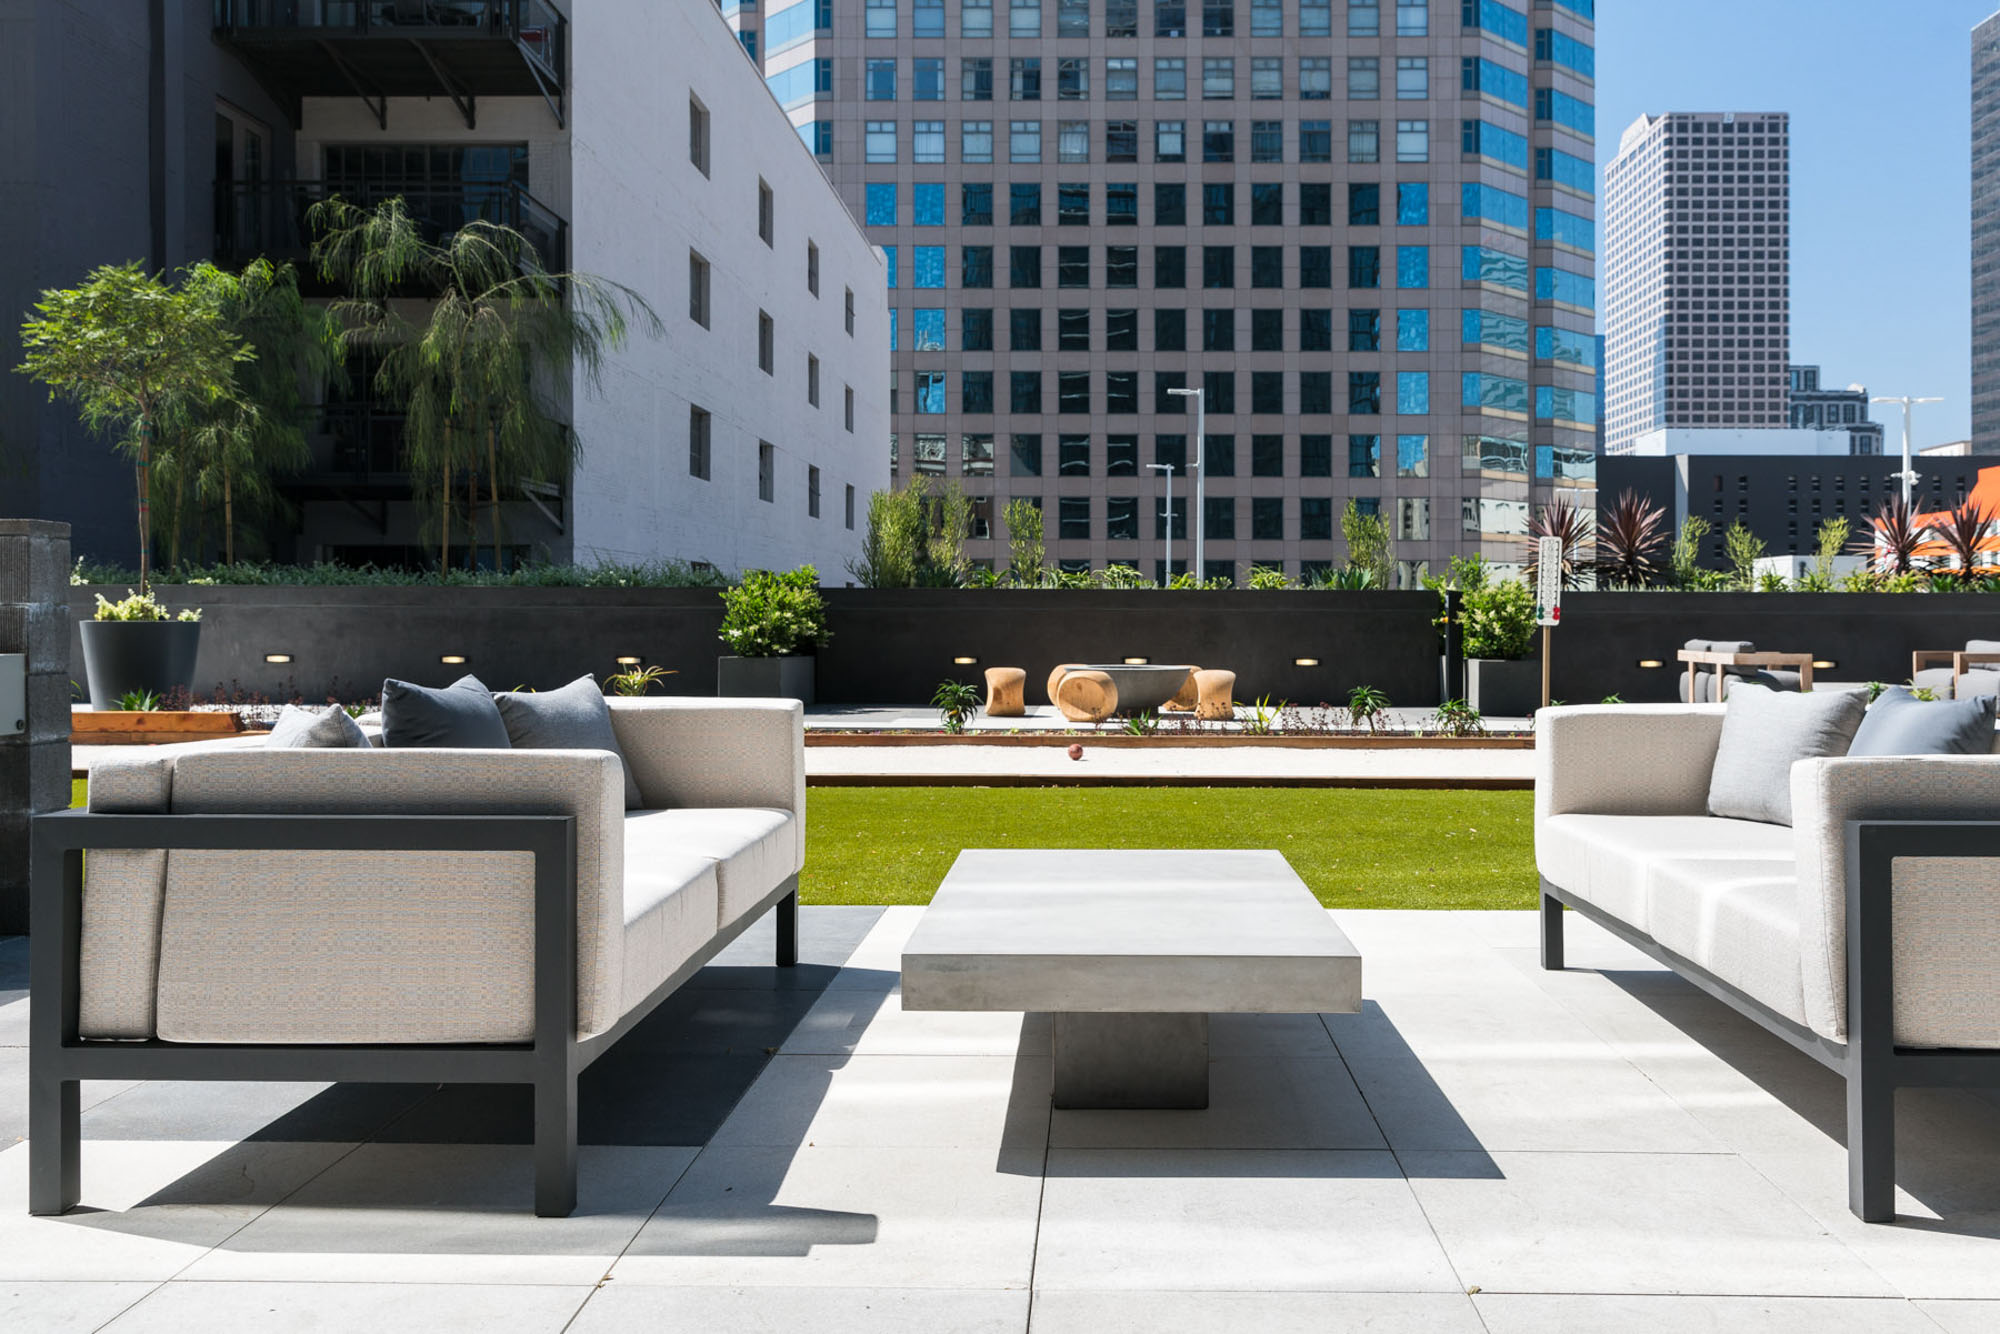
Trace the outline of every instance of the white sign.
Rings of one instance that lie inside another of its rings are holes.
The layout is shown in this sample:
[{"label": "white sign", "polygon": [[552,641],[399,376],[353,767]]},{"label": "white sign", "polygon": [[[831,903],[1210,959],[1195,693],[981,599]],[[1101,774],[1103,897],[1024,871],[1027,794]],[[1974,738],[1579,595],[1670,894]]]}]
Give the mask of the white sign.
[{"label": "white sign", "polygon": [[1560,537],[1543,537],[1538,540],[1537,553],[1537,622],[1545,627],[1559,625],[1562,579],[1563,543]]}]

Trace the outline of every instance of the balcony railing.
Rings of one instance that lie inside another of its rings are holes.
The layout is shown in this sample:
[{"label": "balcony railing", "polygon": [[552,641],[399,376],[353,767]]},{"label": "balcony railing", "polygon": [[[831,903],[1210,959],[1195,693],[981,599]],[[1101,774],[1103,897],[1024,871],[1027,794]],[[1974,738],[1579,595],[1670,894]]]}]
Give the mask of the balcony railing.
[{"label": "balcony railing", "polygon": [[220,193],[216,203],[215,259],[222,265],[238,265],[260,257],[299,264],[307,281],[318,281],[309,264],[312,234],[307,215],[311,205],[334,194],[365,208],[391,197],[401,197],[427,241],[436,242],[476,220],[508,226],[525,235],[546,270],[559,271],[566,267],[567,221],[514,182],[471,183],[415,188],[345,182],[336,187],[322,182],[285,182],[237,186]]}]

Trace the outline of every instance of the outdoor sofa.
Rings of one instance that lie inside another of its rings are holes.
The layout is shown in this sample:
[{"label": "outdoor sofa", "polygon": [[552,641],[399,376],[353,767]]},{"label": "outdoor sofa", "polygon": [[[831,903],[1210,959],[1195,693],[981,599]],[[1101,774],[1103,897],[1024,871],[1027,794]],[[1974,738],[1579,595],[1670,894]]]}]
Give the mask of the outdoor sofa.
[{"label": "outdoor sofa", "polygon": [[1706,814],[1726,708],[1714,705],[1633,705],[1547,708],[1536,716],[1535,824],[1544,968],[1562,969],[1564,905],[1596,922],[1846,1078],[1850,1208],[1865,1221],[1894,1217],[1894,1092],[1902,1086],[2000,1087],[2000,755],[1804,759],[1790,765],[1790,826]]},{"label": "outdoor sofa", "polygon": [[624,764],[611,750],[281,749],[193,744],[136,750],[93,768],[87,809],[37,817],[32,832],[30,1212],[60,1214],[79,1201],[79,1080],[112,1079],[511,1083],[533,1085],[535,1212],[564,1217],[576,1207],[577,1076],[767,909],[777,908],[777,964],[796,963],[796,885],[804,854],[803,708],[796,700],[610,699],[611,725],[636,783],[639,807],[629,810]]}]

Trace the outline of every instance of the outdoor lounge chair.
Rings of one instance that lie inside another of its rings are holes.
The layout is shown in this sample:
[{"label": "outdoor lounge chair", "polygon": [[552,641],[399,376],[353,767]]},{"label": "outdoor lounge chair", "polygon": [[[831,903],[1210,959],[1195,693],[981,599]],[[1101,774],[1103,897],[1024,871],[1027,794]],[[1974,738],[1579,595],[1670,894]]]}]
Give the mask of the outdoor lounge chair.
[{"label": "outdoor lounge chair", "polygon": [[1980,694],[2000,694],[2000,641],[1973,639],[1966,642],[1963,650],[1920,650],[1912,653],[1912,687],[1933,690],[1940,699],[1966,698]]},{"label": "outdoor lounge chair", "polygon": [[1690,639],[1676,655],[1687,667],[1678,689],[1682,703],[1717,703],[1726,700],[1730,683],[1736,680],[1749,681],[1779,690],[1811,689],[1812,654],[1759,652],[1751,641],[1717,641]]}]

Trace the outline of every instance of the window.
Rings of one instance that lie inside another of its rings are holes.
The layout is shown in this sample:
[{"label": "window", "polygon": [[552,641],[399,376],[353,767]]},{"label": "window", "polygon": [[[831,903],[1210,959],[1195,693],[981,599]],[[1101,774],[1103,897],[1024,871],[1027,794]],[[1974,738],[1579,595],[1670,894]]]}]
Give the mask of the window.
[{"label": "window", "polygon": [[1250,15],[1251,35],[1257,37],[1282,37],[1284,33],[1284,15],[1283,0],[1250,0]]},{"label": "window", "polygon": [[[1466,221],[1476,220],[1524,231],[1528,224],[1528,204],[1525,197],[1484,184],[1466,183],[1462,188],[1462,213]],[[1587,219],[1578,219],[1584,230],[1594,233],[1594,225]]]},{"label": "window", "polygon": [[1106,206],[1105,223],[1111,226],[1136,226],[1138,221],[1138,188],[1136,182],[1111,182],[1106,184]]},{"label": "window", "polygon": [[1037,246],[1011,246],[1010,251],[1010,286],[1014,288],[1039,288],[1041,284],[1041,248]]},{"label": "window", "polygon": [[1348,15],[1347,32],[1349,36],[1375,37],[1380,35],[1380,0],[1348,0]]},{"label": "window", "polygon": [[1155,58],[1155,100],[1184,100],[1186,96],[1186,63],[1184,58]]},{"label": "window", "polygon": [[1423,163],[1429,161],[1429,122],[1424,120],[1399,120],[1397,124],[1396,159],[1398,163]]},{"label": "window", "polygon": [[989,102],[993,100],[993,67],[991,57],[965,58],[961,63],[961,102]]},{"label": "window", "polygon": [[1333,509],[1331,497],[1302,497],[1299,502],[1299,536],[1301,541],[1331,540],[1333,532]]},{"label": "window", "polygon": [[1380,373],[1371,371],[1363,372],[1350,371],[1348,376],[1349,384],[1349,415],[1379,415],[1381,410]]},{"label": "window", "polygon": [[1429,94],[1428,59],[1423,57],[1398,57],[1396,63],[1396,96],[1398,100],[1428,100]]},{"label": "window", "polygon": [[846,529],[854,530],[856,521],[856,494],[855,487],[851,484],[844,486],[844,524]]},{"label": "window", "polygon": [[1251,540],[1282,541],[1284,536],[1283,512],[1284,502],[1283,497],[1254,497],[1251,503]]},{"label": "window", "polygon": [[1173,308],[1156,308],[1154,312],[1154,350],[1159,351],[1185,351],[1187,347],[1186,326],[1186,310]]},{"label": "window", "polygon": [[893,227],[898,221],[897,185],[892,182],[870,182],[865,187],[865,220],[867,225]]},{"label": "window", "polygon": [[807,397],[810,405],[816,407],[820,405],[820,361],[815,355],[807,354]]},{"label": "window", "polygon": [[991,308],[978,308],[962,307],[961,349],[965,351],[993,351],[993,312]]},{"label": "window", "polygon": [[1138,65],[1135,57],[1116,57],[1105,60],[1105,100],[1116,101],[1136,100],[1138,96]]},{"label": "window", "polygon": [[1138,498],[1129,497],[1111,497],[1107,498],[1106,541],[1136,541],[1139,536],[1138,509]]},{"label": "window", "polygon": [[924,415],[943,415],[946,411],[946,373],[942,371],[917,371],[915,378],[916,413]]},{"label": "window", "polygon": [[689,475],[704,481],[711,479],[711,444],[712,416],[706,409],[690,404],[689,415]]},{"label": "window", "polygon": [[1354,434],[1349,436],[1349,460],[1348,477],[1370,478],[1379,477],[1380,437],[1376,435]]},{"label": "window", "polygon": [[1402,309],[1397,312],[1397,350],[1401,352],[1424,352],[1430,350],[1429,331],[1430,312],[1426,309]]},{"label": "window", "polygon": [[851,386],[844,386],[844,428],[849,433],[853,433],[855,426],[855,395]]},{"label": "window", "polygon": [[1525,172],[1528,167],[1528,143],[1524,136],[1480,120],[1467,120],[1462,123],[1462,151],[1465,155],[1485,157]]},{"label": "window", "polygon": [[1348,64],[1348,100],[1378,100],[1380,95],[1380,63],[1377,57],[1350,57]]},{"label": "window", "polygon": [[[1593,394],[1580,390],[1541,385],[1535,387],[1535,416],[1537,420],[1565,421],[1592,427],[1596,420],[1596,398]],[[1932,486],[1936,489],[1939,479],[1934,477]]]},{"label": "window", "polygon": [[897,159],[897,124],[893,121],[866,121],[865,126],[864,153],[865,161],[869,163],[895,163]]},{"label": "window", "polygon": [[1302,415],[1326,415],[1333,411],[1332,373],[1325,371],[1304,371],[1299,373],[1299,410]]},{"label": "window", "polygon": [[848,336],[852,337],[855,332],[856,318],[856,306],[854,294],[852,289],[844,289],[844,309],[845,331]]},{"label": "window", "polygon": [[1348,222],[1350,226],[1374,226],[1379,224],[1380,186],[1374,183],[1350,183],[1348,197]]},{"label": "window", "polygon": [[1397,185],[1397,224],[1404,226],[1419,226],[1428,224],[1428,182],[1402,182]]},{"label": "window", "polygon": [[1234,122],[1224,121],[1204,121],[1203,142],[1203,161],[1213,163],[1234,162]]},{"label": "window", "polygon": [[961,123],[961,161],[967,163],[991,163],[993,159],[993,127],[991,121],[966,121]]},{"label": "window", "polygon": [[1282,183],[1253,183],[1251,190],[1251,224],[1258,226],[1278,226],[1283,224],[1283,209],[1284,187]]},{"label": "window", "polygon": [[1430,409],[1429,392],[1429,376],[1427,372],[1404,371],[1397,374],[1397,413],[1404,415],[1427,415]]},{"label": "window", "polygon": [[1299,99],[1311,101],[1331,99],[1331,59],[1324,57],[1302,57],[1299,62]]},{"label": "window", "polygon": [[962,414],[982,415],[993,412],[993,373],[989,370],[964,370],[962,374],[961,404],[960,409]]},{"label": "window", "polygon": [[961,0],[960,8],[961,16],[960,28],[961,36],[967,38],[991,38],[994,32],[993,0]]},{"label": "window", "polygon": [[1427,540],[1430,536],[1430,502],[1428,497],[1403,497],[1396,500],[1397,518],[1397,537],[1401,540]]},{"label": "window", "polygon": [[1089,100],[1089,61],[1084,57],[1066,57],[1057,60],[1057,99],[1065,101]]},{"label": "window", "polygon": [[941,433],[920,432],[914,438],[914,470],[918,475],[931,476],[941,476],[945,473],[946,437]]},{"label": "window", "polygon": [[1227,182],[1207,184],[1203,186],[1203,225],[1227,226],[1234,224],[1234,184]]},{"label": "window", "polygon": [[1542,147],[1535,150],[1535,179],[1551,181],[1585,195],[1595,194],[1595,167],[1590,161],[1552,148]]},{"label": "window", "polygon": [[769,247],[774,247],[775,223],[775,212],[774,195],[770,186],[761,177],[758,182],[757,204],[758,230],[759,238]]},{"label": "window", "polygon": [[912,35],[919,38],[941,38],[945,35],[944,26],[944,0],[914,0]]},{"label": "window", "polygon": [[1060,121],[1058,125],[1058,161],[1062,163],[1086,163],[1090,161],[1090,123],[1086,121]]},{"label": "window", "polygon": [[1107,246],[1106,251],[1106,288],[1136,288],[1138,284],[1138,248],[1134,246]]},{"label": "window", "polygon": [[1253,371],[1251,375],[1251,410],[1253,414],[1272,415],[1282,415],[1284,411],[1284,373],[1279,371]]},{"label": "window", "polygon": [[1177,163],[1185,161],[1185,123],[1181,121],[1160,121],[1155,124],[1156,152],[1156,161],[1162,163]]},{"label": "window", "polygon": [[1058,37],[1086,37],[1090,35],[1090,0],[1058,0],[1057,33]]},{"label": "window", "polygon": [[1380,287],[1380,248],[1376,246],[1349,246],[1348,251],[1348,288],[1353,289],[1364,289]]},{"label": "window", "polygon": [[775,328],[773,319],[769,314],[760,310],[758,314],[758,364],[760,369],[769,375],[775,375]]},{"label": "window", "polygon": [[1139,0],[1104,0],[1103,9],[1105,20],[1106,36],[1114,38],[1134,38],[1138,36],[1138,16]]},{"label": "window", "polygon": [[1396,15],[1396,32],[1399,37],[1428,35],[1428,0],[1397,0]]},{"label": "window", "polygon": [[1330,36],[1332,31],[1332,0],[1299,0],[1299,30],[1301,37]]},{"label": "window", "polygon": [[1462,0],[1462,26],[1467,29],[1481,30],[1517,46],[1526,47],[1528,30],[1525,16],[1498,0]]},{"label": "window", "polygon": [[1210,57],[1203,60],[1203,96],[1205,100],[1232,100],[1235,94],[1235,63],[1233,57]]},{"label": "window", "polygon": [[[1233,414],[1235,410],[1235,374],[1230,371],[1208,371],[1203,373],[1203,393],[1207,411],[1219,415]],[[1233,474],[1233,437],[1219,437],[1229,443],[1227,451],[1218,458],[1211,468],[1212,475],[1224,476]],[[1218,437],[1209,437],[1213,443]]]},{"label": "window", "polygon": [[896,0],[866,0],[865,11],[865,35],[870,38],[892,38],[896,36],[897,21]]},{"label": "window", "polygon": [[1379,309],[1356,308],[1350,310],[1348,323],[1349,333],[1348,347],[1350,351],[1379,351],[1381,323]]},{"label": "window", "polygon": [[945,311],[941,308],[917,308],[913,313],[912,330],[914,351],[944,351]]},{"label": "window", "polygon": [[1208,352],[1235,350],[1235,312],[1232,307],[1204,309],[1203,314],[1203,351]]},{"label": "window", "polygon": [[1039,162],[1041,158],[1041,123],[1037,121],[1011,121],[1010,126],[1010,162]]},{"label": "window", "polygon": [[1042,27],[1041,0],[1011,0],[1009,16],[1009,36],[1014,37],[1040,37]]},{"label": "window", "polygon": [[1464,246],[1462,252],[1462,280],[1468,282],[1488,283],[1525,293],[1529,287],[1527,262],[1525,258],[1482,246]]},{"label": "window", "polygon": [[[1595,253],[1595,231],[1592,219],[1551,208],[1539,208],[1535,210],[1536,236],[1538,240],[1549,241],[1587,253]],[[1525,216],[1525,200],[1521,200],[1522,211]]]},{"label": "window", "polygon": [[1139,410],[1139,373],[1135,370],[1122,371],[1107,371],[1106,376],[1106,413],[1112,415],[1136,415]]},{"label": "window", "polygon": [[1538,267],[1535,272],[1536,299],[1556,301],[1589,310],[1595,309],[1594,281],[1588,276],[1554,268]]},{"label": "window", "polygon": [[809,291],[813,296],[818,297],[820,290],[820,253],[816,243],[809,240],[807,244],[807,284]]},{"label": "window", "polygon": [[945,248],[941,246],[918,246],[913,248],[913,288],[934,289],[945,287]]},{"label": "window", "polygon": [[1332,162],[1332,137],[1331,122],[1326,120],[1304,120],[1299,123],[1299,162],[1308,164]]},{"label": "window", "polygon": [[897,65],[894,59],[870,59],[865,62],[865,86],[864,101],[895,101],[897,97]]},{"label": "window", "polygon": [[710,327],[711,313],[710,295],[711,269],[709,262],[697,252],[689,251],[689,315],[693,321],[705,328]]},{"label": "window", "polygon": [[1174,389],[1186,388],[1186,373],[1177,371],[1155,371],[1155,405],[1154,410],[1157,415],[1185,415],[1188,410],[1185,405],[1187,401],[1186,396],[1173,393]]},{"label": "window", "polygon": [[1058,499],[1059,513],[1058,535],[1061,540],[1088,541],[1091,536],[1091,499],[1086,496],[1065,496]]},{"label": "window", "polygon": [[690,96],[689,109],[689,149],[691,162],[706,177],[710,171],[710,119],[708,109],[696,98]]},{"label": "window", "polygon": [[1535,91],[1535,113],[1537,120],[1553,122],[1586,137],[1595,137],[1594,109],[1591,104],[1554,89],[1542,88]]},{"label": "window", "polygon": [[1278,308],[1261,308],[1251,310],[1251,351],[1283,351],[1284,311]]},{"label": "window", "polygon": [[1304,289],[1329,289],[1333,286],[1332,246],[1308,246],[1299,247],[1299,288]]},{"label": "window", "polygon": [[1461,61],[1461,92],[1480,93],[1525,111],[1528,107],[1528,81],[1525,75],[1484,58],[1464,57]]},{"label": "window", "polygon": [[1161,37],[1182,37],[1186,35],[1186,0],[1154,0],[1155,24],[1155,35]]},{"label": "window", "polygon": [[1089,288],[1089,264],[1090,248],[1086,246],[1060,246],[1058,250],[1058,288]]},{"label": "window", "polygon": [[1566,68],[1586,78],[1594,78],[1594,49],[1588,45],[1554,29],[1538,29],[1535,34],[1534,56],[1538,62],[1549,62]]},{"label": "window", "polygon": [[1234,246],[1203,246],[1203,288],[1208,289],[1221,289],[1234,287],[1235,273]]},{"label": "window", "polygon": [[1088,416],[1091,410],[1091,373],[1087,370],[1063,370],[1058,372],[1058,414]]},{"label": "window", "polygon": [[1010,62],[1010,101],[1041,101],[1041,78],[1039,58],[1013,58]]},{"label": "window", "polygon": [[1302,352],[1333,351],[1333,313],[1330,309],[1306,308],[1300,310],[1300,332],[1299,347]]},{"label": "window", "polygon": [[1398,246],[1397,251],[1397,288],[1402,289],[1420,289],[1429,287],[1429,263],[1427,246]]},{"label": "window", "polygon": [[993,221],[993,187],[990,182],[976,183],[967,182],[962,185],[961,196],[961,223],[965,226],[991,226]]},{"label": "window", "polygon": [[1252,57],[1251,62],[1251,96],[1253,100],[1281,100],[1284,95],[1283,60],[1278,57]]},{"label": "window", "polygon": [[1017,477],[1038,477],[1042,475],[1042,436],[1033,434],[1016,434],[1011,437],[1010,448],[1010,475]]},{"label": "window", "polygon": [[1253,121],[1251,128],[1251,162],[1256,163],[1283,163],[1284,127],[1282,121]]},{"label": "window", "polygon": [[1186,248],[1181,246],[1155,246],[1154,251],[1155,273],[1154,288],[1184,288],[1186,284]]},{"label": "window", "polygon": [[1202,0],[1203,37],[1228,37],[1234,35],[1234,20],[1235,0]]},{"label": "window", "polygon": [[816,519],[821,517],[821,471],[819,467],[808,465],[808,516]]},{"label": "window", "polygon": [[1040,307],[1028,307],[1010,309],[1010,351],[1040,351],[1042,346],[1042,313]]},{"label": "window", "polygon": [[961,287],[965,289],[990,289],[993,285],[993,248],[989,245],[962,247],[962,270]]},{"label": "window", "polygon": [[1138,336],[1138,313],[1136,309],[1106,309],[1106,329],[1105,348],[1111,351],[1139,351]]},{"label": "window", "polygon": [[758,445],[758,500],[768,503],[775,503],[775,447],[767,442],[760,441]]},{"label": "window", "polygon": [[1105,126],[1105,161],[1112,163],[1136,163],[1139,159],[1138,121],[1106,121]]},{"label": "window", "polygon": [[1375,163],[1380,161],[1380,143],[1379,122],[1375,120],[1349,120],[1348,125],[1348,162],[1353,163]]},{"label": "window", "polygon": [[1041,207],[1041,192],[1039,183],[1025,182],[1010,183],[1009,193],[1010,205],[1010,223],[1015,226],[1039,226],[1042,220]]}]

